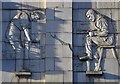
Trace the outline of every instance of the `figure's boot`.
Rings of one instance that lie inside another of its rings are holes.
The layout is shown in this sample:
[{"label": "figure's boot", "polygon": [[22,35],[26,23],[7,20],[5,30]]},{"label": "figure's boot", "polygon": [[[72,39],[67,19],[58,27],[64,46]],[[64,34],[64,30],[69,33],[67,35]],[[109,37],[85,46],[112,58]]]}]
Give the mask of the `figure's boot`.
[{"label": "figure's boot", "polygon": [[92,60],[92,57],[88,55],[85,55],[79,58],[81,62],[82,61]]}]

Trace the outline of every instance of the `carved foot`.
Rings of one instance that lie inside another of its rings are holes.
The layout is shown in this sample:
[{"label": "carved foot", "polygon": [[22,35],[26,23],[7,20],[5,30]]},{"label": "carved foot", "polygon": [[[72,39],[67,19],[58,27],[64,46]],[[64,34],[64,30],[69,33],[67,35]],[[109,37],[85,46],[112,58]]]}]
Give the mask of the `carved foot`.
[{"label": "carved foot", "polygon": [[82,61],[92,60],[92,57],[90,56],[84,56],[79,58],[81,62]]},{"label": "carved foot", "polygon": [[99,67],[95,67],[94,71],[101,71],[101,68]]}]

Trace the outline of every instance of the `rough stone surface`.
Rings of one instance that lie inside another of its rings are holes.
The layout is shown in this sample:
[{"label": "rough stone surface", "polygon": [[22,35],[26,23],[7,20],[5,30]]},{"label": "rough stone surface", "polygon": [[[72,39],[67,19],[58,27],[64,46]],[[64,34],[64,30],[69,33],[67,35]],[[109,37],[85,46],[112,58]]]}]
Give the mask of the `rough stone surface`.
[{"label": "rough stone surface", "polygon": [[72,79],[73,75],[73,72],[71,71],[67,71],[65,72],[64,73],[64,82],[72,82],[73,78]]},{"label": "rough stone surface", "polygon": [[[29,2],[25,0],[19,0],[19,2],[13,2],[3,3],[2,6],[3,10],[0,13],[2,12],[2,16],[0,21],[0,25],[2,25],[1,30],[0,48],[2,55],[1,60],[2,58],[2,81],[5,82],[57,82],[61,82],[59,83],[66,82],[118,82],[120,79],[120,69],[117,62],[116,58],[114,58],[114,54],[110,48],[104,50],[101,65],[102,65],[103,75],[99,77],[91,76],[86,76],[86,62],[79,61],[79,57],[84,56],[85,52],[85,40],[86,32],[89,28],[89,22],[85,15],[88,9],[92,8],[99,12],[101,14],[107,16],[107,20],[109,25],[109,29],[110,33],[114,34],[116,43],[116,49],[118,57],[120,57],[119,55],[120,49],[119,50],[120,37],[119,31],[120,10],[117,8],[120,8],[120,3],[114,2],[77,2],[73,3],[69,2],[70,3],[64,2],[47,2],[46,7],[47,5],[46,14],[46,24],[42,23],[40,24],[33,22],[32,21],[31,38],[35,41],[31,43],[29,57],[26,56],[24,60],[24,67],[28,69],[32,72],[32,76],[29,78],[21,78],[18,80],[14,73],[22,69],[23,65],[22,66],[24,53],[17,53],[18,55],[16,58],[15,53],[5,37],[5,33],[10,20],[19,12],[17,9],[33,9],[40,8],[42,3],[38,2]],[[53,36],[54,34],[60,39],[67,43],[70,43],[73,50],[73,53],[70,49],[68,45],[63,45],[57,40],[51,37],[51,33]],[[93,65],[96,61],[95,59],[91,61],[91,70],[93,70],[95,66]],[[95,49],[91,49],[93,50],[93,56],[95,53]],[[93,45],[93,48],[95,48],[95,45]]]},{"label": "rough stone surface", "polygon": [[97,8],[115,8],[116,7],[114,2],[97,2]]},{"label": "rough stone surface", "polygon": [[72,20],[72,9],[70,8],[55,8],[55,19],[58,20]]},{"label": "rough stone surface", "polygon": [[72,70],[72,59],[70,58],[55,58],[55,70],[61,71]]},{"label": "rough stone surface", "polygon": [[47,2],[46,4],[47,8],[59,8],[64,7],[64,2]]},{"label": "rough stone surface", "polygon": [[70,2],[64,2],[64,7],[72,7],[72,3]]},{"label": "rough stone surface", "polygon": [[46,72],[45,75],[45,81],[48,82],[63,82],[63,72],[59,71],[56,71],[52,72]]},{"label": "rough stone surface", "polygon": [[[68,43],[72,44],[72,34],[70,33],[47,33],[46,36],[46,44],[61,44],[60,41],[57,40],[50,35],[55,35],[60,39],[65,42]],[[66,38],[67,38],[67,39],[66,40]]]}]

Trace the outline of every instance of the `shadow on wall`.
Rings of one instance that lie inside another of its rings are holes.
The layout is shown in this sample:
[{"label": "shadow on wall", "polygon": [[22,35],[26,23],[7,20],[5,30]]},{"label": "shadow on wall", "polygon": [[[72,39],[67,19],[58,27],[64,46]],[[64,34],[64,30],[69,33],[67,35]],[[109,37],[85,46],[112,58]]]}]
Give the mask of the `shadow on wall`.
[{"label": "shadow on wall", "polygon": [[[46,33],[46,32],[48,28],[43,28],[44,23],[38,24],[34,22],[30,22],[32,23],[32,27],[30,31],[31,37],[32,39],[32,35],[34,40],[35,38],[39,40],[37,43],[33,42],[30,46],[29,59],[27,59],[23,60],[27,62],[24,63],[28,65],[27,66],[32,73],[33,71],[33,74],[37,72],[38,73],[44,73],[48,71],[54,71],[54,70],[55,67],[61,71],[64,71],[61,68],[53,63],[53,64],[54,65],[49,65],[51,64],[49,63],[47,63],[47,57],[45,58],[46,49],[44,48],[46,48],[46,44],[43,43],[46,41],[42,41],[46,38],[45,35],[49,37],[51,33]],[[14,73],[16,70],[17,65],[16,62],[16,57],[15,53],[13,49],[10,45],[7,38],[5,38],[6,31],[8,30],[11,19],[18,13],[18,10],[28,10],[26,9],[33,10],[39,10],[39,7],[35,7],[30,5],[23,4],[12,2],[3,2],[2,5],[2,34],[3,32],[2,39],[2,70],[3,72],[7,72]],[[61,62],[61,60],[60,59],[56,57],[56,54],[55,49],[52,49],[50,47],[50,52],[52,53],[53,57],[53,61],[54,63],[54,59],[58,60],[55,62]],[[66,21],[61,19],[62,18],[56,17],[54,18],[56,18],[63,21],[62,23],[56,24],[55,24],[56,26],[55,31],[58,32],[59,30],[60,25],[64,23],[65,25]],[[52,47],[55,48],[56,44],[55,46],[55,39],[52,39],[51,44],[52,42]],[[53,67],[53,70],[46,70],[46,66],[49,66]],[[41,80],[39,79],[44,77],[34,77],[30,79],[37,80]],[[19,56],[22,56],[26,53],[20,53]],[[47,10],[52,11],[54,11],[55,10],[49,9]],[[18,30],[19,31],[15,31],[17,32],[15,33],[22,32]],[[29,66],[31,65],[33,67],[28,67]],[[55,11],[58,12],[62,12],[60,11]],[[44,24],[47,25],[47,23]],[[50,64],[48,65],[45,64]],[[19,24],[18,22],[17,24]],[[52,33],[54,33],[53,31]]]},{"label": "shadow on wall", "polygon": [[[85,13],[88,11],[87,10],[88,10],[92,8],[94,9],[93,7],[93,3],[89,2],[73,2],[73,28],[74,28],[73,31],[74,33],[73,40],[74,38],[73,42],[74,52],[73,57],[73,61],[74,77],[74,82],[84,82],[82,81],[87,82],[91,82],[89,81],[93,82],[95,77],[94,76],[90,78],[88,79],[90,80],[84,80],[86,76],[84,76],[85,74],[86,69],[85,65],[86,66],[85,62],[78,61],[79,59],[75,56],[79,55],[83,55],[81,54],[85,53],[85,47],[83,45],[85,45],[85,39],[82,39],[82,37],[85,38],[86,34],[82,34],[79,32],[84,32],[84,30],[86,30],[90,29],[89,28],[89,27],[89,25],[88,23],[85,27],[88,27],[88,28],[85,29],[84,28],[84,25],[86,25],[85,23],[90,21],[87,20],[89,19],[86,19]],[[107,65],[105,65],[106,61],[107,61],[109,60],[104,60],[108,57],[105,57],[110,55],[112,54],[108,54],[107,50],[105,48],[102,57],[103,55],[103,57],[101,65],[102,65],[102,70],[105,71],[103,76],[100,77],[103,78],[107,80],[119,80],[120,78],[119,73],[115,72],[117,71],[113,72],[113,74],[109,73],[107,73],[107,71],[109,72]],[[109,35],[113,36],[113,43],[114,41],[113,45],[116,45],[116,29],[117,31],[116,21],[115,21],[109,17],[105,15],[102,14],[105,18],[107,20],[108,26]],[[96,51],[96,45],[93,44],[93,48],[92,47],[93,53],[92,51],[93,55],[94,55]],[[81,41],[77,42],[78,39],[75,38],[77,38],[76,36],[81,34],[81,39],[79,38]],[[91,67],[93,70],[95,66],[94,65],[94,61],[93,62],[92,60]],[[81,44],[81,45],[76,45],[76,43]],[[80,75],[84,77],[81,77],[77,75],[82,74]],[[79,78],[84,79],[80,81],[79,79],[81,79]],[[117,55],[117,53],[115,50],[115,54]],[[100,12],[96,11],[97,12],[101,14]],[[81,71],[82,72],[77,72],[77,71]],[[106,72],[105,70],[104,68],[106,68]],[[114,55],[113,52],[112,55]],[[83,12],[80,11],[82,10]],[[79,16],[82,15],[81,17]],[[85,11],[83,10],[85,10],[87,11]],[[79,19],[80,17],[80,21]],[[79,23],[79,27],[78,25]],[[81,25],[82,23],[83,25]],[[94,47],[95,49],[93,49]],[[115,63],[117,63],[116,61]],[[108,65],[110,66],[112,65]],[[107,13],[107,10],[106,11]],[[109,64],[108,62],[107,63]],[[118,66],[119,68],[119,65]]]}]

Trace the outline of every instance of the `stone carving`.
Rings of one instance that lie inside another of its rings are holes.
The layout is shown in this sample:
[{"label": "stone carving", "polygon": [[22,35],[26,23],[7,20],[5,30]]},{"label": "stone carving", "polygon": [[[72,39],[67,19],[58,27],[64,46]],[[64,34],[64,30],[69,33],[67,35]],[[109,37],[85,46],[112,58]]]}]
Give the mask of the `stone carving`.
[{"label": "stone carving", "polygon": [[88,31],[88,35],[86,37],[86,42],[85,44],[86,52],[85,56],[81,57],[80,58],[81,61],[87,61],[87,71],[90,71],[90,63],[89,61],[93,59],[92,54],[92,50],[91,48],[92,42],[97,45],[97,51],[95,55],[94,56],[94,57],[97,61],[97,63],[95,63],[95,67],[94,71],[100,71],[101,69],[101,67],[100,66],[102,53],[101,53],[103,49],[104,48],[99,47],[102,46],[109,46],[113,44],[113,40],[112,36],[109,36],[108,33],[108,25],[106,20],[103,16],[92,9],[89,9],[86,14],[86,18],[87,16],[90,22],[90,29]]},{"label": "stone carving", "polygon": [[[26,67],[24,64],[24,60],[29,58],[29,49],[32,42],[32,39],[30,33],[31,35],[31,26],[32,22],[35,22],[40,23],[44,21],[45,21],[45,16],[44,12],[43,12],[39,10],[28,11],[26,10],[19,10],[17,14],[14,16],[10,22],[10,24],[8,26],[7,33],[6,31],[6,36],[10,44],[14,50],[16,54],[16,58],[21,60],[21,59],[23,60],[19,62],[21,63],[17,63],[19,64],[16,66],[20,68],[16,71],[27,71],[29,70],[27,65]],[[22,68],[19,67],[23,66],[22,67]]]},{"label": "stone carving", "polygon": [[51,37],[57,40],[63,45],[68,45],[71,51],[73,52],[73,51],[72,47],[70,43],[67,43],[62,40],[55,35],[51,34]]}]

